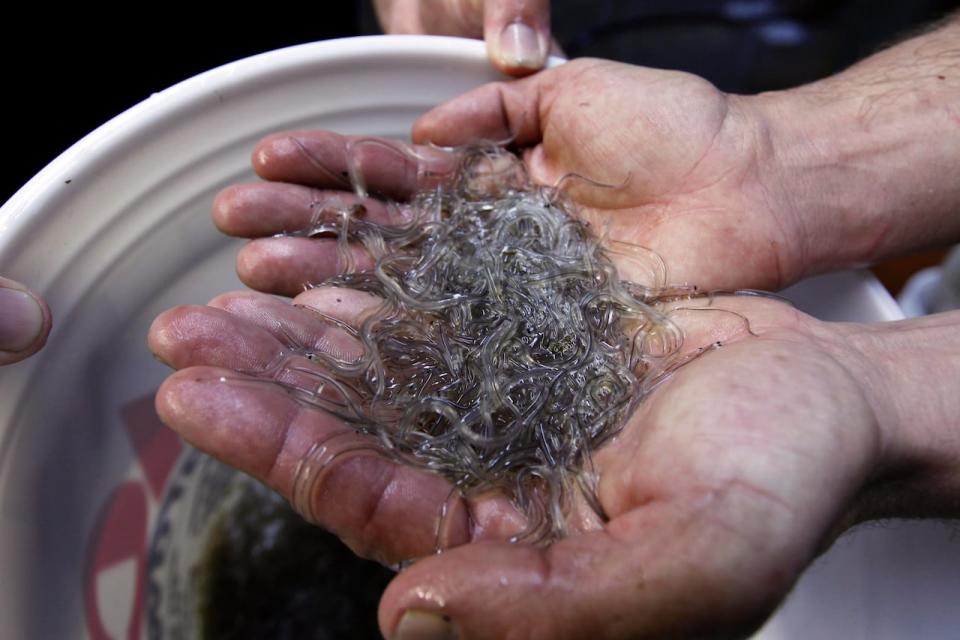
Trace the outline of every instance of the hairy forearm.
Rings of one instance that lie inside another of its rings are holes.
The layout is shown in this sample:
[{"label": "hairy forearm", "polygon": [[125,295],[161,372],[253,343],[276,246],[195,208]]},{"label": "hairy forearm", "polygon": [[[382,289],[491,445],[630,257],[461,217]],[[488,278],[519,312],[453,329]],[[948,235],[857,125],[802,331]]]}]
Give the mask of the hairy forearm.
[{"label": "hairy forearm", "polygon": [[915,249],[960,241],[960,17],[956,16],[934,30],[876,54],[834,77],[784,92],[763,94],[754,98],[770,123],[769,138],[773,161],[767,171],[772,191],[795,220],[805,274],[866,264]]},{"label": "hairy forearm", "polygon": [[887,517],[960,517],[960,312],[949,312],[899,322],[870,325],[839,325],[842,349],[853,356],[851,368],[864,387],[868,399],[874,408],[882,436],[882,464],[864,494],[854,520]]}]

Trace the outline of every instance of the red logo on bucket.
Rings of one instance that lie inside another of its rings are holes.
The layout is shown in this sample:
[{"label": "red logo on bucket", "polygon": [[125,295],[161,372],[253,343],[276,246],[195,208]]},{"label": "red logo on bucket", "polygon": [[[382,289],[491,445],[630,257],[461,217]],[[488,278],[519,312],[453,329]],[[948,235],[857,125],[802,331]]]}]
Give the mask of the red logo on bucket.
[{"label": "red logo on bucket", "polygon": [[[83,587],[87,630],[92,640],[106,640],[117,637],[135,640],[139,639],[143,615],[146,560],[150,512],[155,509],[182,449],[180,439],[161,423],[155,412],[152,394],[127,404],[121,409],[121,416],[144,479],[126,480],[119,485],[101,508],[96,527],[88,543],[87,562]],[[106,590],[104,585],[111,582],[123,586],[123,577],[133,580],[128,599],[101,598],[100,594]],[[127,574],[118,578],[116,574]]]}]

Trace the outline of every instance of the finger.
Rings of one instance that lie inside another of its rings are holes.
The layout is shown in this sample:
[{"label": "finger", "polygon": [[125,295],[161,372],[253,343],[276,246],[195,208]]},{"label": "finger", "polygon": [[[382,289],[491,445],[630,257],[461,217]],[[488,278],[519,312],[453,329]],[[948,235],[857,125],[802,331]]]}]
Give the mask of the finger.
[{"label": "finger", "polygon": [[360,198],[353,194],[344,191],[320,190],[300,185],[270,182],[231,185],[219,193],[214,202],[213,209],[214,223],[220,231],[230,236],[252,238],[305,230],[317,221],[318,214],[327,209],[336,210],[350,207],[355,217],[380,225],[396,225],[410,222],[409,218],[402,209],[372,198]]},{"label": "finger", "polygon": [[[286,347],[294,348],[302,352],[324,353],[344,362],[356,361],[363,355],[364,349],[351,332],[337,326],[329,320],[330,315],[322,316],[313,309],[268,295],[249,291],[237,291],[219,295],[209,302],[209,306],[223,310],[265,330]],[[340,299],[366,295],[358,292],[341,290]]]},{"label": "finger", "polygon": [[[150,328],[148,339],[149,347],[156,357],[175,369],[203,365],[218,366],[251,373],[277,373],[283,380],[316,386],[316,378],[305,381],[310,372],[320,372],[321,368],[299,358],[295,366],[306,375],[298,376],[292,371],[281,371],[286,359],[308,353],[322,353],[347,362],[356,360],[363,352],[363,348],[350,331],[336,325],[336,319],[349,324],[355,321],[364,308],[373,304],[376,299],[364,293],[338,289],[330,291],[329,301],[321,304],[330,312],[323,315],[308,307],[288,303],[266,295],[252,292],[236,292],[217,296],[209,306],[186,305],[173,308],[158,316]],[[314,300],[322,300],[322,296],[314,295]]]},{"label": "finger", "polygon": [[383,299],[365,292],[331,286],[320,286],[302,292],[293,300],[294,304],[303,306],[320,312],[353,327],[359,326],[367,314],[383,304]]},{"label": "finger", "polygon": [[[325,339],[327,332],[311,339],[316,348],[305,348],[301,345],[282,342],[269,331],[237,315],[209,306],[187,305],[172,309],[157,317],[150,330],[148,340],[150,348],[158,359],[177,369],[199,366],[212,366],[226,368],[236,372],[232,379],[253,377],[263,384],[274,384],[292,394],[314,399],[319,403],[340,401],[338,394],[331,389],[326,389],[329,378],[325,369],[308,357],[308,352],[328,352],[323,346],[342,352]],[[349,336],[341,337],[343,342],[356,342]],[[277,333],[283,333],[286,327],[278,326]],[[355,344],[346,351],[359,351]]]},{"label": "finger", "polygon": [[419,637],[413,634],[429,628],[437,637],[577,639],[581,638],[738,637],[756,628],[788,588],[796,573],[766,564],[770,558],[729,533],[728,524],[701,517],[705,510],[688,509],[673,503],[653,503],[632,514],[629,537],[613,521],[607,530],[567,538],[547,547],[491,543],[466,545],[416,563],[395,578],[381,599],[379,618],[384,636],[398,640]]},{"label": "finger", "polygon": [[[467,501],[452,493],[451,484],[438,476],[373,455],[379,448],[372,437],[359,435],[331,415],[315,407],[301,407],[287,391],[314,388],[326,370],[301,357],[288,368],[291,358],[285,346],[263,324],[285,337],[301,334],[298,343],[328,353],[337,348],[330,332],[339,331],[326,322],[318,326],[307,310],[259,294],[241,293],[221,295],[214,302],[230,309],[199,306],[180,306],[159,316],[150,331],[150,347],[160,359],[190,374],[180,382],[203,386],[210,395],[207,404],[184,404],[181,384],[175,393],[158,394],[158,407],[166,407],[165,421],[195,445],[270,484],[288,498],[302,515],[336,532],[363,555],[391,563],[432,553],[438,544],[445,547],[483,538],[503,539],[524,529],[525,523],[505,497],[484,497]],[[330,316],[346,322],[355,321],[376,299],[363,293],[330,289],[328,301],[320,290],[304,301],[330,310]],[[315,435],[309,448],[301,446],[305,436],[294,439],[288,433],[281,438],[300,448],[290,453],[278,450],[287,444],[271,446],[270,434],[287,432],[292,419],[301,420]],[[238,414],[218,424],[224,403],[235,402]],[[296,463],[266,463],[263,459],[282,455],[300,456]],[[247,434],[254,426],[243,427],[251,410],[260,435]],[[405,535],[397,537],[392,532],[403,519]],[[357,509],[344,513],[339,505],[356,502]],[[349,335],[341,332],[339,340],[357,344]],[[261,409],[251,409],[245,391]],[[356,453],[369,459],[347,461]],[[343,400],[340,395],[326,394],[334,400]],[[298,479],[288,477],[303,468]],[[296,481],[301,488],[298,496],[293,487]]]},{"label": "finger", "polygon": [[510,75],[527,75],[543,67],[546,61],[546,49],[552,46],[556,53],[561,53],[560,48],[550,37],[549,0],[535,0],[531,3],[520,0],[494,0],[488,3],[481,0],[375,0],[374,5],[381,25],[386,33],[451,35],[472,38],[486,37],[491,62],[501,71]]},{"label": "finger", "polygon": [[539,142],[541,135],[541,114],[548,105],[549,100],[545,91],[556,78],[554,69],[530,77],[515,81],[493,83],[482,86],[437,107],[419,118],[414,124],[412,136],[415,142],[423,144],[430,143],[443,146],[454,146],[467,144],[478,140],[511,141],[520,146],[526,146]]},{"label": "finger", "polygon": [[274,365],[284,345],[268,331],[238,316],[216,308],[200,305],[183,305],[171,309],[159,315],[152,324],[148,333],[148,346],[156,357],[173,368],[178,369],[201,365],[210,365],[245,371],[264,371]]},{"label": "finger", "polygon": [[[266,483],[293,503],[302,514],[341,537],[356,553],[390,563],[428,553],[436,537],[436,514],[449,493],[449,486],[441,477],[398,465],[376,454],[371,437],[358,435],[332,416],[319,411],[305,410],[278,388],[256,383],[228,369],[193,367],[174,374],[164,382],[157,394],[157,409],[162,420],[198,448]],[[298,469],[317,452],[316,444],[322,443],[330,459],[309,478],[308,502],[294,495]],[[405,527],[396,527],[397,520],[405,522]],[[464,529],[452,534],[462,538]]]},{"label": "finger", "polygon": [[[165,422],[199,448],[251,474],[293,500],[297,469],[309,458],[312,465],[309,477],[300,478],[309,487],[295,506],[304,515],[342,536],[355,550],[367,556],[395,561],[429,553],[437,542],[437,515],[450,493],[450,485],[438,476],[397,465],[374,454],[376,446],[371,437],[361,436],[328,413],[303,409],[278,386],[237,372],[266,368],[282,348],[278,341],[265,330],[221,309],[186,305],[169,311],[159,317],[150,331],[150,347],[171,366],[186,368],[166,381],[157,396],[158,411]],[[444,537],[453,543],[462,544],[468,533],[466,511],[454,504],[444,524]],[[402,536],[389,535],[399,514],[406,514],[410,521]],[[316,443],[322,443],[327,460],[321,466],[316,459]],[[264,302],[246,299],[247,306]],[[218,368],[193,365],[212,364]],[[235,298],[234,306],[244,305]]]},{"label": "finger", "polygon": [[258,175],[267,180],[302,184],[320,188],[350,190],[359,181],[372,193],[396,199],[405,199],[418,190],[432,186],[455,168],[456,156],[438,149],[421,146],[413,146],[383,138],[349,137],[326,131],[295,131],[274,134],[261,140],[254,149],[252,160],[254,169]]},{"label": "finger", "polygon": [[524,527],[513,508],[503,499],[483,499],[471,504],[451,494],[451,483],[436,474],[390,461],[380,453],[373,437],[358,434],[326,412],[303,408],[279,388],[228,369],[192,366],[173,375],[158,390],[157,407],[162,420],[196,447],[268,484],[291,502],[303,516],[338,535],[358,554],[390,564],[428,555],[439,545],[455,546],[480,537],[506,537]]},{"label": "finger", "polygon": [[21,361],[41,349],[45,343],[52,324],[50,309],[41,297],[20,283],[0,277],[0,366]]},{"label": "finger", "polygon": [[[342,271],[343,267],[338,253],[337,240],[329,239],[287,238],[266,238],[254,240],[243,247],[238,254],[236,264],[237,274],[243,283],[256,290],[288,296],[293,296],[303,291],[306,286],[319,284]],[[374,259],[362,246],[350,244],[349,251],[356,269],[362,271],[371,269],[374,265]]]},{"label": "finger", "polygon": [[484,15],[484,34],[490,59],[496,67],[505,73],[518,76],[527,75],[542,68],[546,62],[548,51],[551,45],[550,26],[550,0],[493,0],[485,4]]}]

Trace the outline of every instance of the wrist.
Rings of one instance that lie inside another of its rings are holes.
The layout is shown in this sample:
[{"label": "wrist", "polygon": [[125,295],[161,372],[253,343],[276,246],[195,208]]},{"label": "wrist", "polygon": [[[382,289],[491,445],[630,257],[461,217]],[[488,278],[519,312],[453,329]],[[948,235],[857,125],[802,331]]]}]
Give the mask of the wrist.
[{"label": "wrist", "polygon": [[837,356],[858,380],[876,415],[880,438],[879,462],[873,475],[861,493],[850,522],[893,517],[960,517],[960,396],[955,389],[956,381],[960,380],[960,311],[897,322],[869,325],[837,324],[834,342]]},{"label": "wrist", "polygon": [[960,166],[956,162],[960,139],[960,56],[953,45],[960,32],[960,22],[875,55],[839,75],[802,87],[753,96],[754,105],[768,132],[770,162],[765,170],[768,191],[799,234],[798,245],[804,275],[864,265],[905,252],[960,240]]},{"label": "wrist", "polygon": [[838,139],[849,126],[846,122],[848,115],[844,106],[825,99],[818,101],[801,89],[755,95],[757,109],[766,124],[770,158],[763,170],[765,188],[784,220],[788,221],[795,237],[796,261],[801,278],[823,272],[859,266],[870,261],[869,255],[883,233],[879,226],[866,224],[866,214],[876,211],[872,192],[864,183],[879,180],[845,164]]}]

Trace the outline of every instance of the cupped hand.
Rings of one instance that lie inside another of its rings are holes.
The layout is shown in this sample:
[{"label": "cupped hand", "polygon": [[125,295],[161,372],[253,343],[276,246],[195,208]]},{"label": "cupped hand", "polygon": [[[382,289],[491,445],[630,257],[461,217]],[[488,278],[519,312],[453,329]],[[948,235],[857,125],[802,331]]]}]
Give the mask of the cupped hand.
[{"label": "cupped hand", "polygon": [[778,150],[775,146],[776,116],[765,97],[728,96],[701,78],[686,73],[658,70],[599,60],[578,60],[518,81],[485,85],[434,109],[416,123],[413,134],[415,142],[457,146],[478,138],[508,140],[526,149],[525,160],[534,181],[550,185],[573,173],[612,188],[599,188],[586,181],[570,181],[569,190],[587,218],[609,228],[610,236],[645,246],[662,255],[675,282],[689,282],[707,289],[757,288],[777,289],[807,274],[805,245],[814,233],[781,194],[785,178],[778,169]]},{"label": "cupped hand", "polygon": [[[535,182],[551,185],[559,183],[601,235],[650,248],[664,259],[671,283],[695,284],[702,290],[756,288],[776,290],[817,270],[806,261],[816,232],[779,189],[784,180],[772,142],[772,117],[761,102],[724,94],[697,76],[595,60],[574,61],[521,80],[483,86],[427,113],[415,124],[414,140],[422,144],[459,145],[480,139],[508,141],[522,147],[529,174]],[[257,237],[307,224],[311,205],[331,196],[330,190],[350,188],[345,175],[345,139],[332,133],[303,131],[273,135],[260,143],[253,155],[256,172],[275,183],[238,186],[221,195],[216,206],[216,221],[221,230],[234,235]],[[258,240],[241,256],[239,273],[246,284],[264,290],[294,294],[307,281],[315,282],[316,246],[301,243],[302,253],[285,240]],[[421,167],[403,166],[396,153],[368,161],[364,174],[377,176],[390,196],[408,192]],[[436,156],[428,146],[419,147],[423,159]]]},{"label": "cupped hand", "polygon": [[[542,68],[545,64],[551,47],[549,0],[375,0],[374,5],[381,25],[387,34],[421,34],[446,35],[485,39],[490,60],[502,72],[517,76],[527,75]],[[559,46],[553,44],[554,51],[559,51]]]},{"label": "cupped hand", "polygon": [[[381,601],[380,622],[386,637],[535,638],[611,638],[727,636],[750,632],[772,611],[816,552],[850,521],[850,507],[879,461],[884,439],[858,372],[861,362],[844,341],[845,326],[822,323],[777,301],[725,297],[679,303],[671,317],[684,328],[689,352],[719,340],[725,344],[691,361],[644,401],[619,436],[596,453],[600,500],[610,519],[605,525],[573,523],[572,535],[544,548],[507,543],[504,539],[523,528],[522,517],[503,497],[450,498],[450,484],[438,475],[383,459],[363,446],[363,439],[330,415],[303,407],[276,385],[253,382],[259,371],[274,370],[290,345],[348,356],[356,346],[349,335],[320,320],[311,308],[351,324],[374,300],[354,291],[322,287],[302,293],[292,304],[255,292],[222,295],[207,306],[178,307],[157,318],[150,332],[150,348],[178,371],[163,384],[156,401],[163,420],[200,448],[262,480],[288,498],[308,517],[342,537],[357,553],[389,563],[423,557],[396,577]],[[335,443],[343,455],[328,457],[296,496],[297,468],[316,451],[315,443]],[[439,536],[448,551],[431,556]],[[439,514],[445,503],[447,514],[438,533]]]},{"label": "cupped hand", "polygon": [[51,327],[51,315],[47,304],[36,294],[20,283],[0,277],[0,365],[12,364],[20,361],[39,351],[45,343]]}]

